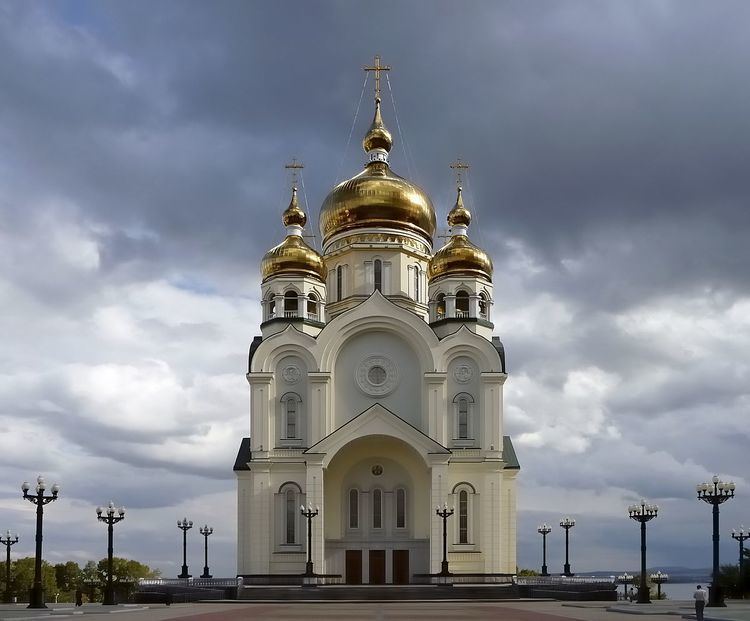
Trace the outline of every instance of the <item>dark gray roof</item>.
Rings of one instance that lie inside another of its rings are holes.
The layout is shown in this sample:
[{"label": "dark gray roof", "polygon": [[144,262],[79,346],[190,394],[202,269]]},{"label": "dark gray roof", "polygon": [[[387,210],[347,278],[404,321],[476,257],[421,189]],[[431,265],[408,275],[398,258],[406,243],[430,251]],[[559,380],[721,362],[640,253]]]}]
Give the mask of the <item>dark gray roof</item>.
[{"label": "dark gray roof", "polygon": [[503,373],[506,373],[506,366],[505,353],[504,346],[499,337],[493,335],[492,339],[492,343],[498,354],[501,362],[501,369]]},{"label": "dark gray roof", "polygon": [[251,344],[249,349],[248,366],[248,374],[251,370],[251,366],[254,355],[260,345],[262,341],[262,336],[255,336]]},{"label": "dark gray roof", "polygon": [[235,462],[233,469],[235,471],[245,471],[250,470],[248,463],[251,459],[251,442],[249,437],[247,437],[242,439],[241,443]]},{"label": "dark gray roof", "polygon": [[513,469],[520,470],[520,465],[513,446],[511,440],[510,436],[503,436],[503,459],[506,465],[503,467],[506,469]]}]

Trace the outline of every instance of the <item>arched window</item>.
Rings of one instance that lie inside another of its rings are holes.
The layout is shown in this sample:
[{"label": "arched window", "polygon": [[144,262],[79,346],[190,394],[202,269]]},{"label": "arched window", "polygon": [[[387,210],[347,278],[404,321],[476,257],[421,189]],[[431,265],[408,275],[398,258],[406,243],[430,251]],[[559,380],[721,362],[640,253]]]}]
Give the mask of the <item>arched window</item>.
[{"label": "arched window", "polygon": [[469,316],[469,293],[463,290],[461,290],[456,293],[456,318],[465,318]]},{"label": "arched window", "polygon": [[484,292],[480,292],[478,301],[479,309],[479,314],[481,318],[485,319],[489,319],[488,312],[488,301],[487,296]]},{"label": "arched window", "polygon": [[281,406],[280,435],[282,442],[288,440],[287,444],[299,445],[303,434],[303,416],[302,399],[298,394],[290,392],[284,394],[281,398]]},{"label": "arched window", "polygon": [[374,290],[382,292],[382,273],[383,269],[382,262],[379,258],[374,261]]},{"label": "arched window", "polygon": [[469,436],[469,432],[468,428],[469,424],[468,401],[464,396],[458,400],[458,439],[467,439]]},{"label": "arched window", "polygon": [[359,528],[359,494],[358,490],[353,488],[349,492],[349,509],[348,513],[349,517],[348,523],[350,529],[355,529]]},{"label": "arched window", "polygon": [[304,499],[300,488],[298,484],[293,482],[287,482],[280,487],[277,499],[278,532],[277,543],[283,546],[299,546],[302,542],[302,538],[300,535],[300,521],[299,506],[303,503]]},{"label": "arched window", "polygon": [[442,292],[437,296],[436,307],[436,319],[439,320],[444,318],[446,313],[446,307],[445,296]]},{"label": "arched window", "polygon": [[297,508],[296,495],[293,489],[289,488],[285,494],[285,544],[296,544],[296,530]]},{"label": "arched window", "polygon": [[473,420],[474,410],[474,399],[469,393],[461,392],[456,395],[453,400],[455,420],[454,427],[454,442],[463,446],[468,446],[472,444],[476,425]]},{"label": "arched window", "polygon": [[459,544],[465,544],[469,543],[468,532],[468,492],[462,489],[459,493]]},{"label": "arched window", "polygon": [[420,282],[421,276],[420,269],[418,265],[416,265],[414,271],[414,281],[415,301],[420,302]]},{"label": "arched window", "polygon": [[399,487],[396,491],[396,528],[406,528],[406,494],[405,489]]},{"label": "arched window", "polygon": [[338,301],[342,300],[343,296],[343,266],[339,265],[336,269],[336,300]]},{"label": "arched window", "polygon": [[308,295],[307,308],[307,319],[318,320],[318,298],[315,293],[311,293]]},{"label": "arched window", "polygon": [[298,297],[297,292],[293,291],[287,291],[284,295],[284,317],[294,317],[298,316]]},{"label": "arched window", "polygon": [[374,529],[378,529],[382,528],[382,490],[375,488],[372,493],[372,525]]}]

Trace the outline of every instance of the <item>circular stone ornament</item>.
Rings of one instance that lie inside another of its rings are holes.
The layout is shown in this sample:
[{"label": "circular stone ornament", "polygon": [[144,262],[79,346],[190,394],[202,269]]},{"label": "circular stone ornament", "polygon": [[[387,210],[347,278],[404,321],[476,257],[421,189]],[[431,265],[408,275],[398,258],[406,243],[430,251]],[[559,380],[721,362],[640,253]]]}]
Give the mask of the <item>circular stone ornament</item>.
[{"label": "circular stone ornament", "polygon": [[371,469],[371,473],[375,476],[381,476],[383,472],[383,466],[379,464],[374,464]]},{"label": "circular stone ornament", "polygon": [[284,381],[289,384],[296,384],[300,380],[301,376],[301,372],[299,368],[295,365],[290,365],[283,368],[281,374]]},{"label": "circular stone ornament", "polygon": [[384,396],[390,394],[397,387],[399,378],[397,368],[395,364],[390,358],[380,355],[375,355],[367,358],[358,365],[355,372],[355,377],[358,387],[366,394],[372,396]]},{"label": "circular stone ornament", "polygon": [[462,383],[468,383],[472,379],[473,375],[473,370],[470,365],[464,364],[459,364],[454,370],[454,376],[457,382]]}]

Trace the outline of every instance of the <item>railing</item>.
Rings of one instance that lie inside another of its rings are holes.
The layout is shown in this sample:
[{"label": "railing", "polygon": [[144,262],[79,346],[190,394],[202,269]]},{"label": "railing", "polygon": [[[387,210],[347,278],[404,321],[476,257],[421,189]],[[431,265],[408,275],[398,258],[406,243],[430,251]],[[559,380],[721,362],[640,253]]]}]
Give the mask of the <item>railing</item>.
[{"label": "railing", "polygon": [[469,317],[469,313],[468,311],[460,310],[456,309],[455,313],[455,317],[458,318],[467,318]]},{"label": "railing", "polygon": [[320,317],[319,313],[315,312],[308,312],[306,313],[295,310],[286,310],[279,312],[273,312],[268,314],[267,319],[268,320],[279,318],[295,318],[300,317],[305,318],[309,320],[316,321],[320,321]]},{"label": "railing", "polygon": [[573,577],[559,576],[550,576],[546,577],[536,576],[529,576],[527,577],[517,577],[515,581],[517,585],[532,586],[536,586],[568,584],[615,584],[616,581],[614,577],[591,577],[577,576]]},{"label": "railing", "polygon": [[242,577],[235,578],[167,578],[145,579],[139,579],[138,583],[142,586],[183,586],[206,587],[234,587],[242,585]]}]

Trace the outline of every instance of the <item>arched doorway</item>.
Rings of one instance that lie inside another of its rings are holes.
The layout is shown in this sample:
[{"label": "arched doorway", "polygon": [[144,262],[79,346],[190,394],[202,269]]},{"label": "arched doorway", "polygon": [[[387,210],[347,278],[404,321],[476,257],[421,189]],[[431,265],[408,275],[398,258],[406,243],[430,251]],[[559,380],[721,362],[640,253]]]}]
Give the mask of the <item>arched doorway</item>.
[{"label": "arched doorway", "polygon": [[325,470],[325,546],[326,566],[329,572],[342,574],[349,584],[406,584],[414,573],[426,573],[429,567],[430,473],[422,457],[406,442],[391,436],[373,435],[355,439],[338,451]]}]

